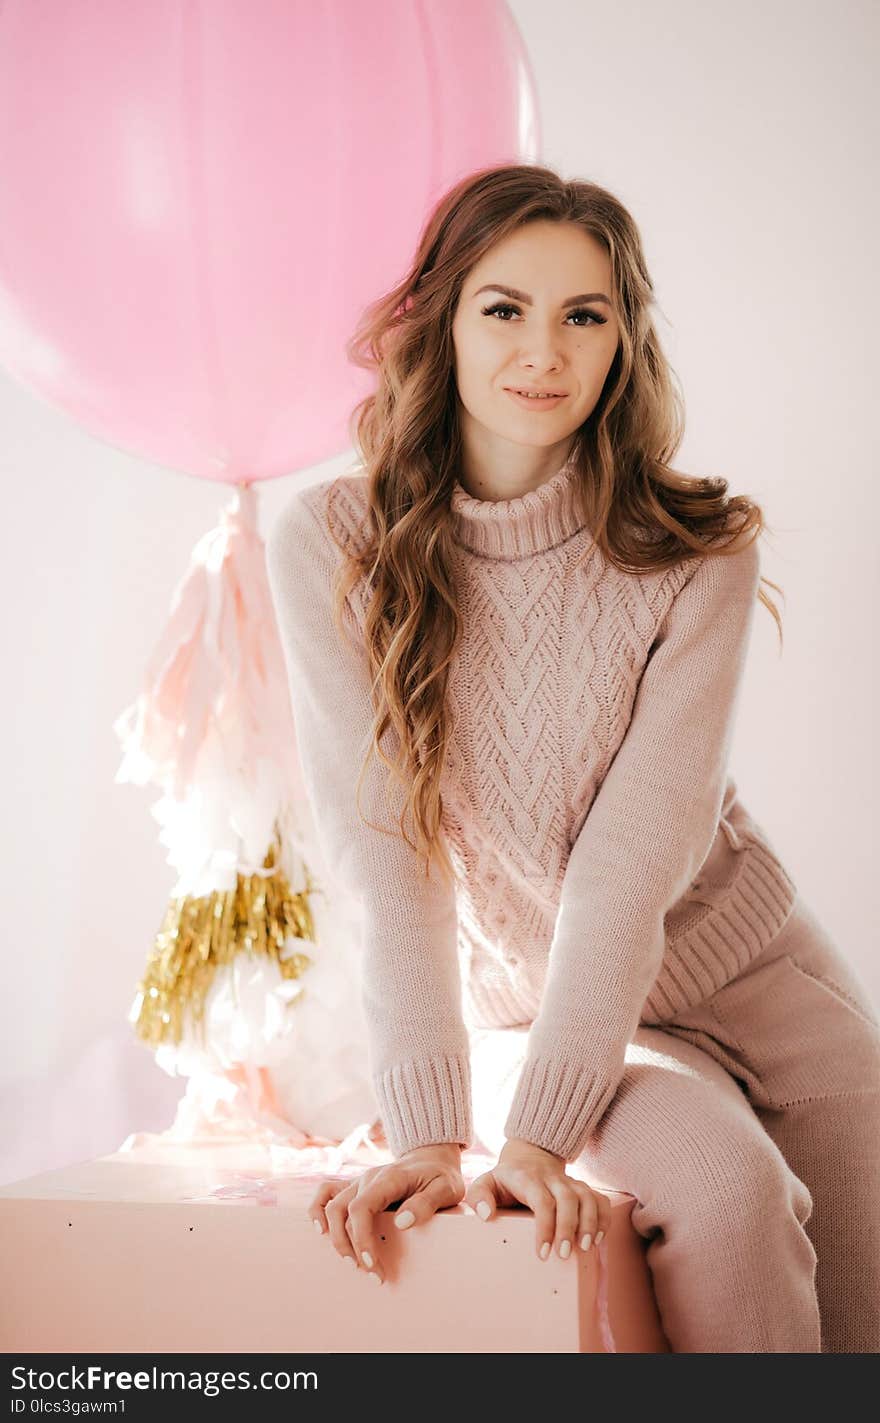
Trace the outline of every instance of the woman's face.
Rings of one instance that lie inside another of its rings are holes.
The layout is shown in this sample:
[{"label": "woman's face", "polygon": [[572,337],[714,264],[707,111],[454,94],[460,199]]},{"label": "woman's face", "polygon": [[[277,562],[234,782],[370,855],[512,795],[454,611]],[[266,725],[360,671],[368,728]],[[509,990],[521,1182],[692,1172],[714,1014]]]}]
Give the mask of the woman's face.
[{"label": "woman's face", "polygon": [[[610,258],[600,243],[575,224],[539,220],[525,225],[498,243],[470,270],[462,289],[452,325],[456,376],[464,441],[478,444],[486,452],[499,449],[498,441],[545,450],[566,444],[595,408],[618,345],[619,331],[611,285]],[[524,388],[560,392],[559,400],[526,402],[509,392]]]}]

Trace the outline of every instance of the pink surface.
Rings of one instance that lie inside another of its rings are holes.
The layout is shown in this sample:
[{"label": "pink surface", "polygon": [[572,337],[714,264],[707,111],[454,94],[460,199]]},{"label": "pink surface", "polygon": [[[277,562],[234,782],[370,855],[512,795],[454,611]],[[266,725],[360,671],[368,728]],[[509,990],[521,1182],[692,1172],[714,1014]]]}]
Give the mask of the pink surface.
[{"label": "pink surface", "polygon": [[[605,1352],[598,1309],[599,1253],[575,1251],[568,1261],[536,1259],[532,1212],[507,1210],[486,1224],[464,1205],[439,1213],[426,1225],[402,1234],[392,1227],[392,1211],[380,1216],[380,1238],[387,1281],[380,1289],[342,1261],[306,1219],[306,1204],[327,1167],[309,1160],[299,1169],[265,1146],[165,1146],[158,1142],[150,1149],[119,1152],[0,1188],[0,1268],[7,1284],[0,1307],[0,1349],[41,1352],[78,1350],[372,1352]],[[612,1229],[600,1248],[607,1264],[608,1314],[617,1352],[665,1352],[641,1239],[631,1225],[632,1197],[612,1192]],[[462,1163],[467,1180],[486,1168],[483,1156],[466,1152]],[[348,1162],[339,1175],[357,1174],[364,1165]]]}]

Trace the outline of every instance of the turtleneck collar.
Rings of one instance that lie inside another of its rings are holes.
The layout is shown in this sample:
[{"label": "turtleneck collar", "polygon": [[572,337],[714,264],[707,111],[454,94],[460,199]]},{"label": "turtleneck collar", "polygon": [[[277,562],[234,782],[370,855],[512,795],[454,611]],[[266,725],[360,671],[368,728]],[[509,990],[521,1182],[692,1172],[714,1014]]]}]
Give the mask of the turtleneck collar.
[{"label": "turtleneck collar", "polygon": [[552,478],[522,496],[501,500],[484,500],[471,496],[456,479],[451,499],[455,540],[471,551],[484,556],[505,559],[530,555],[551,549],[579,531],[584,525],[577,499],[577,478],[573,454]]}]

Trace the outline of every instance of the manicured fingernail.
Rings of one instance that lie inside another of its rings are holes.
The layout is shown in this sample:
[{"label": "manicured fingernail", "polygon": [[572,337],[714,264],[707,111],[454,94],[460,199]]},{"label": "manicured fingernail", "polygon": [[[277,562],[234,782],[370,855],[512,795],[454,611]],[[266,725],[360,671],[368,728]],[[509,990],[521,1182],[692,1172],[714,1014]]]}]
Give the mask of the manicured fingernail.
[{"label": "manicured fingernail", "polygon": [[321,1224],[318,1219],[314,1219],[313,1222],[314,1227],[317,1233],[321,1234],[323,1233]]},{"label": "manicured fingernail", "polygon": [[409,1210],[406,1210],[401,1213],[395,1215],[395,1224],[397,1228],[404,1229],[408,1227],[414,1222],[415,1218],[414,1213]]},{"label": "manicured fingernail", "polygon": [[595,1240],[597,1247],[601,1242],[604,1237],[604,1230],[599,1230],[596,1235]]},{"label": "manicured fingernail", "polygon": [[487,1220],[491,1213],[491,1208],[488,1202],[484,1201],[480,1201],[476,1206],[476,1210],[478,1214],[482,1219]]},{"label": "manicured fingernail", "polygon": [[560,1246],[559,1253],[561,1258],[568,1258],[571,1250],[571,1242],[565,1239]]},{"label": "manicured fingernail", "polygon": [[367,1277],[374,1281],[378,1284],[382,1283],[380,1276],[374,1272],[369,1272]]},{"label": "manicured fingernail", "polygon": [[546,1260],[549,1254],[551,1246],[550,1247],[550,1242],[545,1241],[540,1248],[539,1252],[541,1259]]},{"label": "manicured fingernail", "polygon": [[346,1262],[351,1264],[356,1267],[356,1262],[353,1256],[349,1255],[344,1255],[343,1258]]},{"label": "manicured fingernail", "polygon": [[373,1265],[373,1260],[371,1254],[367,1251],[363,1251],[361,1257],[368,1270],[371,1270]]},{"label": "manicured fingernail", "polygon": [[583,1251],[588,1251],[592,1242],[592,1237],[590,1233],[587,1233],[582,1236],[580,1244]]}]

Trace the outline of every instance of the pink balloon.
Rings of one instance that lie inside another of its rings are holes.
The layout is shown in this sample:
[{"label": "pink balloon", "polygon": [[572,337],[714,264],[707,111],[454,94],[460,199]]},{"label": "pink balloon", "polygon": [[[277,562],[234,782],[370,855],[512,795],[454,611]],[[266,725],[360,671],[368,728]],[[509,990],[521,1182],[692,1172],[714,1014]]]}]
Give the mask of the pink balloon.
[{"label": "pink balloon", "polygon": [[408,0],[127,0],[118,4],[79,0],[6,0],[0,7],[0,362],[24,384],[118,447],[203,479],[253,482],[307,467],[349,448],[348,421],[354,403],[370,389],[370,376],[349,364],[343,348],[364,306],[404,275],[429,208],[452,183],[486,163],[534,161],[540,145],[534,84],[520,36],[503,0],[448,0],[427,7]]}]

